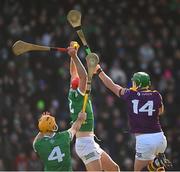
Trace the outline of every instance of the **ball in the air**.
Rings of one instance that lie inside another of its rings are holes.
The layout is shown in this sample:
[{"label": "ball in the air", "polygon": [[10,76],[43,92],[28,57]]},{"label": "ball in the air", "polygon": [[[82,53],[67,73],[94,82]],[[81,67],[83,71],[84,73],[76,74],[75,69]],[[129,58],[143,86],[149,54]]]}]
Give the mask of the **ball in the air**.
[{"label": "ball in the air", "polygon": [[73,46],[76,50],[77,49],[79,48],[79,44],[75,41],[73,42]]}]

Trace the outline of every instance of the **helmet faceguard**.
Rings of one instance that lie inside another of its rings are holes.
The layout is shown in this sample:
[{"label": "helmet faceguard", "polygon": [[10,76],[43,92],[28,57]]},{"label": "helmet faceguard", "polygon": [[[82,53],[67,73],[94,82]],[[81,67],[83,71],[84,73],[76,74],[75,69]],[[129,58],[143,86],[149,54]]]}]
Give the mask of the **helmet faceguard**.
[{"label": "helmet faceguard", "polygon": [[149,87],[151,84],[150,77],[147,73],[143,72],[136,72],[138,73],[134,73],[132,78],[130,79],[135,83],[136,87],[136,88],[133,89],[144,88],[149,88]]}]

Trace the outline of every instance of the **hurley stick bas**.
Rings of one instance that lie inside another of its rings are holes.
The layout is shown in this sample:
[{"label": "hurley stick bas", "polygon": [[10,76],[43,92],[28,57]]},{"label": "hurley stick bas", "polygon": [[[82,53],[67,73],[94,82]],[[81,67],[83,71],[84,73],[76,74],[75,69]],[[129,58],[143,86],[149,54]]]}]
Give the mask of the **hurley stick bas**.
[{"label": "hurley stick bas", "polygon": [[[31,51],[54,51],[67,52],[67,48],[51,47],[47,46],[43,46],[39,45],[26,42],[20,40],[16,42],[15,42],[12,47],[13,53],[17,56],[25,53]],[[79,47],[79,44],[76,42],[74,42],[74,47],[77,48]]]},{"label": "hurley stick bas", "polygon": [[67,19],[71,25],[76,31],[82,43],[85,48],[86,53],[89,54],[91,53],[91,51],[88,45],[84,34],[81,27],[81,13],[79,11],[75,10],[72,10],[68,12]]},{"label": "hurley stick bas", "polygon": [[86,57],[86,59],[88,70],[88,78],[87,87],[86,89],[84,98],[83,103],[82,112],[85,112],[88,99],[89,93],[90,95],[91,87],[91,83],[94,72],[94,71],[96,67],[99,62],[99,56],[98,58],[97,54],[93,53],[89,53]]}]

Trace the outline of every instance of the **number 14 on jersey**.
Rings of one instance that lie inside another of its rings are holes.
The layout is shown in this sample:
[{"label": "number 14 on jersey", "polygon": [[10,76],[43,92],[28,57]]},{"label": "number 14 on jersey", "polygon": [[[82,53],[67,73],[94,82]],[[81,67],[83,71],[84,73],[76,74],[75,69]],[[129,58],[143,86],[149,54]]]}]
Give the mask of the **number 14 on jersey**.
[{"label": "number 14 on jersey", "polygon": [[138,114],[142,112],[147,112],[148,114],[148,116],[152,116],[154,111],[155,111],[153,108],[154,104],[153,101],[147,101],[143,106],[138,109],[139,101],[140,100],[135,99],[133,101],[132,99],[133,107],[133,112],[136,114]]}]

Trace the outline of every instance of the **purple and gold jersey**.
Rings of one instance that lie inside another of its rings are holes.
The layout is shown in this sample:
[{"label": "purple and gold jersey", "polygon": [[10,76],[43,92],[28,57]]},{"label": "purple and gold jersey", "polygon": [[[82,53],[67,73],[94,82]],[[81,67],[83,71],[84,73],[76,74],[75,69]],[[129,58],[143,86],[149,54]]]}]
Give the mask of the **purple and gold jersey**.
[{"label": "purple and gold jersey", "polygon": [[159,118],[158,113],[159,115],[159,109],[162,105],[162,100],[161,96],[157,91],[145,90],[139,90],[135,91],[127,88],[123,96],[122,97],[127,103],[128,116],[129,120],[130,130],[132,133],[154,133],[159,132],[161,131],[161,127],[159,122]]}]

